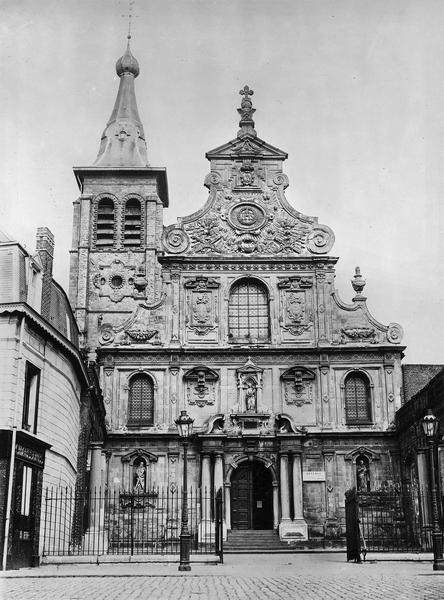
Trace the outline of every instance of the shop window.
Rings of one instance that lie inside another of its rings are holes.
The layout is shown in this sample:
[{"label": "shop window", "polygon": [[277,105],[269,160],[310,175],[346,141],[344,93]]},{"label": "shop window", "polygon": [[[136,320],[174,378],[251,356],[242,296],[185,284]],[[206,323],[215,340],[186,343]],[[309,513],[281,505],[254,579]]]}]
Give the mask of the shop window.
[{"label": "shop window", "polygon": [[26,517],[30,516],[31,504],[31,494],[33,482],[33,468],[24,464],[22,472],[22,479],[20,509],[20,514]]}]

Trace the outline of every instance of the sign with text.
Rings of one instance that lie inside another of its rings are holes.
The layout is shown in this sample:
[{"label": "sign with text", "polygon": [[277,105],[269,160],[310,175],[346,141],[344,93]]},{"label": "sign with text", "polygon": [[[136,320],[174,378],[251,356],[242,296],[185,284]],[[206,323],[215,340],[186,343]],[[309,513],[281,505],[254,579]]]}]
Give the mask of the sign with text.
[{"label": "sign with text", "polygon": [[320,482],[325,481],[326,479],[325,471],[317,470],[319,471],[303,471],[303,481]]}]

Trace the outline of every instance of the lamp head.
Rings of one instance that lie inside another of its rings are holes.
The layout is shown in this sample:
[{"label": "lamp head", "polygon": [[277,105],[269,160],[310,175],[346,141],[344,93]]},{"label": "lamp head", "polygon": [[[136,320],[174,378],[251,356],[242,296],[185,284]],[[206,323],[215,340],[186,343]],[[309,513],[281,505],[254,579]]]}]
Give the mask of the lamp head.
[{"label": "lamp head", "polygon": [[178,429],[179,436],[184,439],[188,439],[192,434],[194,420],[188,415],[186,410],[182,410],[180,416],[174,421]]},{"label": "lamp head", "polygon": [[439,425],[439,421],[433,414],[432,409],[428,408],[422,420],[422,425],[425,436],[429,440],[435,439],[438,429]]}]

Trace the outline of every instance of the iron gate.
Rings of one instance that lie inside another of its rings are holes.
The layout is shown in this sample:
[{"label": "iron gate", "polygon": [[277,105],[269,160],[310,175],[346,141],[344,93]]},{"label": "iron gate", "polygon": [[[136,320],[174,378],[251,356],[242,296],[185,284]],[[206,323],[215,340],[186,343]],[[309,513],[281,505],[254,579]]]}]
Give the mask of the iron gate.
[{"label": "iron gate", "polygon": [[428,552],[432,550],[432,524],[430,518],[430,498],[428,493],[415,494],[416,502],[412,502],[412,495],[409,490],[403,495],[400,490],[395,489],[366,492],[358,492],[354,488],[346,492],[346,522],[347,560],[355,560],[360,563],[360,556],[368,551],[375,552]]},{"label": "iron gate", "polygon": [[[173,487],[157,488],[147,492],[129,492],[117,490],[95,491],[83,498],[76,497],[74,490],[69,488],[57,489],[47,489],[44,498],[43,520],[44,524],[43,539],[43,556],[118,554],[178,554],[180,549],[181,514],[183,492]],[[218,520],[222,521],[222,505],[216,511],[216,498],[212,490],[190,489],[188,493],[188,512],[192,554],[209,554],[221,551],[221,540],[216,544],[219,529],[216,525]]]}]

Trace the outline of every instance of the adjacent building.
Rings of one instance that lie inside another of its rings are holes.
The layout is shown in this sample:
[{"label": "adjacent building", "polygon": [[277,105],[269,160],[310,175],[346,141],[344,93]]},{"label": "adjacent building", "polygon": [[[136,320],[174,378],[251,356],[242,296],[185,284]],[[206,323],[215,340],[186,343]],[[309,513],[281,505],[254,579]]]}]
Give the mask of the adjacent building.
[{"label": "adjacent building", "polygon": [[41,551],[42,502],[43,489],[73,486],[86,477],[88,444],[93,440],[104,440],[104,408],[93,366],[84,360],[78,347],[78,328],[64,291],[52,278],[54,239],[50,230],[44,227],[37,230],[37,251],[34,255],[4,233],[0,233],[0,384],[1,392],[0,417],[0,544],[3,568],[37,565]]}]

